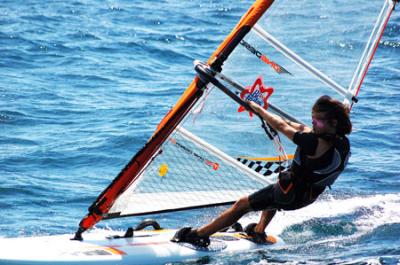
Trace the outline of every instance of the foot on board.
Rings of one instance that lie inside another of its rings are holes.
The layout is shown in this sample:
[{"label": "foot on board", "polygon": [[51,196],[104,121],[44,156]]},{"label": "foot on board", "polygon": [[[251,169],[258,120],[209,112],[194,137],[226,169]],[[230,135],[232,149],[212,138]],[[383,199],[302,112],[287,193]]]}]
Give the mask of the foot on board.
[{"label": "foot on board", "polygon": [[267,240],[267,238],[268,238],[265,232],[260,233],[255,231],[256,223],[250,223],[245,227],[244,231],[247,235],[248,237],[247,239],[257,244],[269,244],[272,243]]},{"label": "foot on board", "polygon": [[209,237],[202,237],[198,235],[196,230],[191,228],[192,227],[185,227],[179,230],[178,230],[174,236],[171,240],[173,242],[184,242],[192,244],[201,247],[206,247],[210,245],[210,241]]}]

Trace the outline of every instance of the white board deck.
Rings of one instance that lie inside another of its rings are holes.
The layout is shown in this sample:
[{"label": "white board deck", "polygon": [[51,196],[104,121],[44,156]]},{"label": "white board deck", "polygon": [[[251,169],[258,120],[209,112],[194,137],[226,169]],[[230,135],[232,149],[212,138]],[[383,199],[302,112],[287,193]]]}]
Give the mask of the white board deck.
[{"label": "white board deck", "polygon": [[235,233],[218,233],[212,237],[212,243],[209,249],[193,249],[184,244],[169,242],[177,230],[146,230],[135,232],[134,238],[107,239],[106,236],[118,234],[107,231],[98,231],[86,234],[83,241],[70,240],[74,235],[66,235],[24,238],[6,238],[0,239],[0,265],[21,264],[27,265],[52,264],[61,264],[65,265],[70,264],[127,264],[131,265],[138,264],[163,264],[169,262],[176,262],[191,259],[197,259],[206,256],[211,256],[220,253],[225,253],[243,251],[254,249],[267,248],[273,246],[282,245],[283,241],[279,238],[274,236],[269,236],[269,239],[276,242],[270,245],[257,245],[250,241],[243,238],[245,234]]}]

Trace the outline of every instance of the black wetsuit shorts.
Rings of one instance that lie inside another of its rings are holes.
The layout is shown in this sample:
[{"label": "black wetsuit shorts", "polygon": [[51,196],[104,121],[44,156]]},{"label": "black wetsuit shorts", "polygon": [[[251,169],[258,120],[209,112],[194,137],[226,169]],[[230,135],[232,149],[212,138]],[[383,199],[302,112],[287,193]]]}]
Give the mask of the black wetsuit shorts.
[{"label": "black wetsuit shorts", "polygon": [[251,209],[255,211],[270,209],[283,210],[295,210],[306,206],[314,202],[317,198],[325,189],[321,189],[317,190],[309,185],[302,183],[297,183],[292,180],[291,171],[280,172],[278,182],[270,185],[254,193],[249,196],[249,201]]}]

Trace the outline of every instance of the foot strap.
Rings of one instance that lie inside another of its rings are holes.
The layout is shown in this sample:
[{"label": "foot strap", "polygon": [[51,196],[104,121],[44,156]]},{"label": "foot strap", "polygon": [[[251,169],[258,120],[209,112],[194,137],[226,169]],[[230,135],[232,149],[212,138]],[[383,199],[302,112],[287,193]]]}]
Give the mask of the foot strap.
[{"label": "foot strap", "polygon": [[250,237],[249,240],[250,240],[257,244],[263,244],[268,243],[267,238],[267,236],[265,232],[260,233],[255,231],[256,223],[250,223],[245,227],[244,232]]},{"label": "foot strap", "polygon": [[198,235],[196,230],[195,230],[190,227],[185,227],[179,230],[178,230],[174,236],[171,240],[173,242],[184,242],[192,244],[201,247],[206,247],[210,245],[210,241],[209,237],[202,237]]}]

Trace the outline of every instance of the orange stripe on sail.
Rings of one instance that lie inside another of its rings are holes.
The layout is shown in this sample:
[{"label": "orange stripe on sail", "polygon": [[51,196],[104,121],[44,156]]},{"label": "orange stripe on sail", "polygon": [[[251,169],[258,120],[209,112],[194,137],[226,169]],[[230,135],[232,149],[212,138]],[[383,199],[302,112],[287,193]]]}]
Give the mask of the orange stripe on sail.
[{"label": "orange stripe on sail", "polygon": [[[285,158],[281,156],[273,157],[252,157],[240,156],[239,158],[250,160],[259,161],[276,162],[287,160]],[[287,157],[290,161],[291,160],[295,157],[294,156],[292,153],[291,155],[287,155]]]}]

